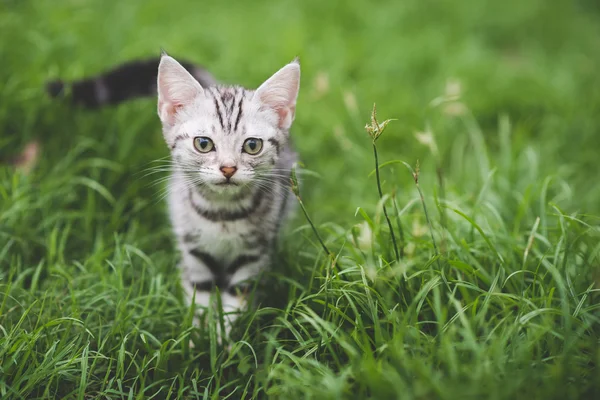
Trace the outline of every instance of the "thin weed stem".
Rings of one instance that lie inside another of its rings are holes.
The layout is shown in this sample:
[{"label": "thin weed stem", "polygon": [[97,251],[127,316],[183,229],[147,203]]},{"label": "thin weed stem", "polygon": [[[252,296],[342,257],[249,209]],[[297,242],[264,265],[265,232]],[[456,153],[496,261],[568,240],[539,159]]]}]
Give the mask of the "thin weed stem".
[{"label": "thin weed stem", "polygon": [[329,250],[310,217],[308,213],[300,195],[295,166],[291,169],[291,176],[290,178],[292,190],[303,212],[305,217],[312,229],[314,233],[325,253],[332,262],[332,266],[335,267],[336,265],[335,259],[335,255]]},{"label": "thin weed stem", "polygon": [[400,256],[394,230],[385,205],[385,201],[383,201],[383,192],[381,186],[381,182],[379,170],[379,163],[376,142],[377,140],[385,130],[391,119],[386,120],[381,123],[377,122],[376,109],[376,104],[374,104],[371,116],[371,123],[366,125],[365,128],[372,141],[374,155],[376,176],[379,197],[382,202],[383,213],[387,222],[393,244],[396,260],[396,261],[400,261]]},{"label": "thin weed stem", "polygon": [[397,223],[400,240],[400,244],[401,244],[399,251],[400,251],[400,258],[404,258],[404,247],[405,241],[404,232],[401,221],[400,216],[400,211],[397,203],[396,192],[394,191],[392,200],[394,207],[394,208],[396,215],[396,221]]},{"label": "thin weed stem", "polygon": [[[395,256],[397,261],[401,260],[396,239],[393,227],[390,219],[388,215],[387,209],[384,201],[382,205],[384,215],[387,222],[393,244]],[[373,141],[373,149],[375,162],[376,174],[376,178],[379,196],[383,201],[383,194],[381,186],[380,176],[379,169],[379,165],[377,149],[375,141]]]},{"label": "thin weed stem", "polygon": [[446,209],[445,207],[440,207],[440,202],[444,202],[446,198],[445,191],[445,187],[443,175],[443,171],[440,160],[438,160],[436,169],[438,182],[440,190],[437,205],[438,203],[438,209],[440,213],[441,221],[440,221],[443,228],[442,235],[442,241],[441,245],[442,251],[445,251],[446,245],[447,216]]},{"label": "thin weed stem", "polygon": [[419,184],[419,175],[420,171],[419,162],[417,159],[416,172],[408,163],[404,162],[402,163],[411,171],[416,186],[419,193],[421,202],[424,210],[424,212],[429,229],[434,249],[436,257],[438,257],[436,261],[441,272],[441,266],[439,261],[439,253],[435,238],[433,233],[433,229],[429,215],[427,209],[426,203],[424,199],[424,196]]},{"label": "thin weed stem", "polygon": [[[296,172],[296,166],[294,165],[291,171],[290,181],[292,190],[303,212],[305,217],[322,247],[330,263],[331,268],[327,268],[325,279],[325,303],[322,318],[325,320],[330,320],[331,315],[329,294],[331,278],[330,269],[334,271],[338,269],[337,263],[337,259],[333,253],[329,250],[310,217],[300,195],[299,187]],[[320,340],[317,351],[317,354],[322,354],[324,343]]]}]

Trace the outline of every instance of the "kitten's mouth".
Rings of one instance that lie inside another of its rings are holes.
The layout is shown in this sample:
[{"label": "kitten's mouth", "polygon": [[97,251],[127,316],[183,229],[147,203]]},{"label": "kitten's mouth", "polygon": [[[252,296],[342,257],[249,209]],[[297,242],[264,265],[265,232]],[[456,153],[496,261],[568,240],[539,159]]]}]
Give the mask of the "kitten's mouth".
[{"label": "kitten's mouth", "polygon": [[238,184],[234,182],[228,180],[228,181],[216,183],[215,185],[220,186],[238,186]]}]

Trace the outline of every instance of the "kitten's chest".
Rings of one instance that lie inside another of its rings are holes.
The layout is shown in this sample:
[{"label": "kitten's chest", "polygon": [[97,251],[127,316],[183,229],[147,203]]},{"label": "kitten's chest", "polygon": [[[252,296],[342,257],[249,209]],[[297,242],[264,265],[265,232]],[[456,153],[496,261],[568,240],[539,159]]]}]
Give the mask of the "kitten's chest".
[{"label": "kitten's chest", "polygon": [[247,238],[255,234],[255,227],[246,220],[232,221],[209,221],[196,214],[192,208],[188,208],[184,211],[175,216],[173,223],[176,235],[183,240],[186,247],[191,248],[199,248],[223,260],[233,259],[249,247]]},{"label": "kitten's chest", "polygon": [[169,208],[172,225],[182,251],[189,251],[193,249],[199,249],[223,261],[231,261],[250,250],[262,252],[270,248],[277,232],[280,206],[274,203],[272,198],[258,192],[238,203],[233,202],[225,207],[217,207],[197,192],[191,191],[174,177],[169,204]]},{"label": "kitten's chest", "polygon": [[197,235],[197,239],[196,243],[203,248],[209,251],[213,254],[217,254],[223,259],[234,258],[246,248],[247,244],[244,238],[248,235],[252,234],[251,226],[245,221],[233,222],[219,222],[219,223],[203,221],[199,221],[198,225],[189,227]]}]

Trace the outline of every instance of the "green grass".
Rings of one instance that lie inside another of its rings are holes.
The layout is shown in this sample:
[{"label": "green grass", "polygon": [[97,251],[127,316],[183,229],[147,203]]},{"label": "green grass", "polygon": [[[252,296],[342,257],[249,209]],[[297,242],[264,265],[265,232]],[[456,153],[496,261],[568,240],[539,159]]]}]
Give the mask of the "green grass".
[{"label": "green grass", "polygon": [[[3,0],[0,5],[0,159],[15,155],[28,140],[39,139],[43,149],[38,167],[28,176],[0,166],[0,398],[262,398],[543,399],[592,398],[600,392],[600,162],[600,9],[594,1],[320,1],[241,1],[203,5],[193,0],[160,1]],[[192,327],[192,312],[184,303],[175,270],[177,259],[156,177],[143,177],[150,161],[167,156],[152,98],[93,113],[49,101],[43,92],[44,81],[58,77],[75,80],[133,58],[159,54],[160,48],[203,64],[222,80],[255,86],[296,55],[302,59],[303,78],[296,122],[292,133],[305,165],[301,196],[309,216],[337,262],[333,265],[301,211],[284,235],[278,262],[261,284],[270,289],[257,294],[261,307],[243,315],[234,329],[229,352],[216,342],[214,317],[205,331]],[[383,201],[379,199],[371,139],[364,130],[376,101],[379,121],[395,117],[377,143]],[[388,225],[382,212],[385,203],[402,257],[397,263]],[[417,167],[423,203],[411,171],[401,162]]]}]

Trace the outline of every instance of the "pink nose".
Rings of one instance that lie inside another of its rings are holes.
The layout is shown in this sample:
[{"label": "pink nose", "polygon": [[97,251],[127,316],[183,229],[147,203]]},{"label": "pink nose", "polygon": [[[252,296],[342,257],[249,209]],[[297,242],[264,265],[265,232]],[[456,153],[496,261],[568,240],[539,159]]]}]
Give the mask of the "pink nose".
[{"label": "pink nose", "polygon": [[222,173],[225,177],[229,179],[230,178],[234,175],[237,170],[237,169],[235,166],[231,167],[222,166],[220,169]]}]

